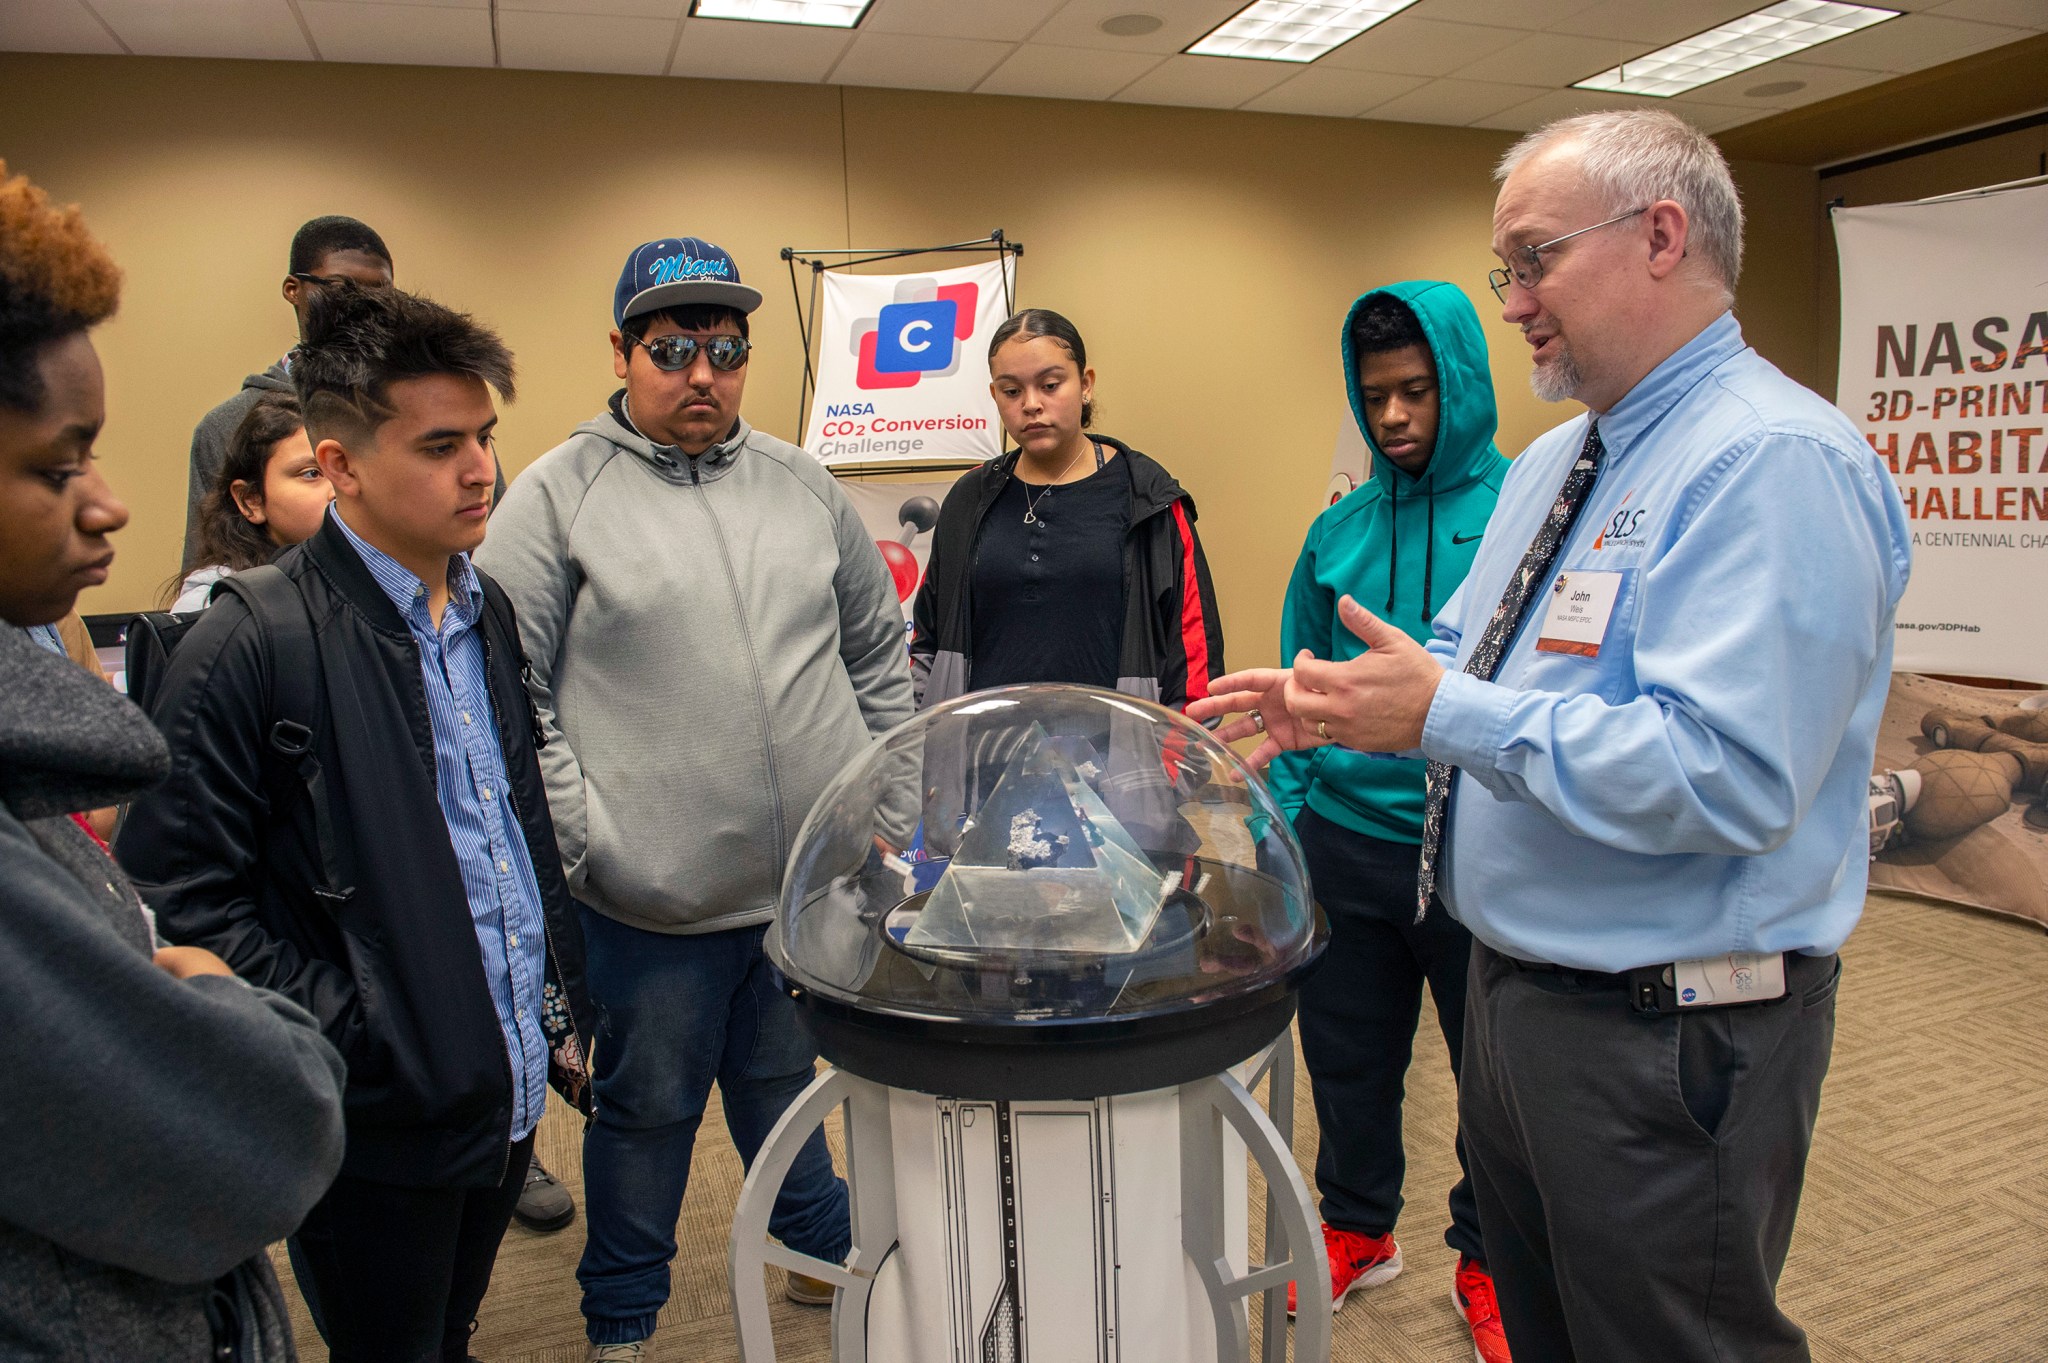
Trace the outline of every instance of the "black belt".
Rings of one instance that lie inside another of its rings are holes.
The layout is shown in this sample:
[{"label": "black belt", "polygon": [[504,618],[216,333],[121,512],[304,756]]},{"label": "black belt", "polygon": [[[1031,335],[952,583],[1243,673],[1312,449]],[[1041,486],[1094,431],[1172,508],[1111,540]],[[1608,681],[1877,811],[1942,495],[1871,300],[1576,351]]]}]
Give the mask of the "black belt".
[{"label": "black belt", "polygon": [[[1607,972],[1543,962],[1527,961],[1490,948],[1481,943],[1482,947],[1520,972],[1553,975],[1588,987],[1626,990],[1631,1008],[1638,1013],[1653,1014],[1676,1011],[1677,1007],[1673,993],[1672,964],[1651,965],[1620,972]],[[1710,1004],[1705,1007],[1758,1006],[1775,1002],[1794,993],[1792,967],[1796,953],[1782,953],[1787,992],[1777,998],[1748,1003]]]}]

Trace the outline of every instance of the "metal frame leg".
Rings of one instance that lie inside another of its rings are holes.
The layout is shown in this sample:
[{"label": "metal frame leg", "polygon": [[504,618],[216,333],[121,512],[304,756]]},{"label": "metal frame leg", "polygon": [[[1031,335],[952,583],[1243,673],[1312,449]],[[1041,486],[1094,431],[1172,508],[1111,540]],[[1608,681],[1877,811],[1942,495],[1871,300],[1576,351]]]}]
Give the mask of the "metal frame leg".
[{"label": "metal frame leg", "polygon": [[[1244,1084],[1247,1091],[1254,1089],[1261,1078],[1271,1074],[1266,1110],[1282,1143],[1292,1159],[1295,1103],[1294,1083],[1295,1073],[1294,1034],[1292,1024],[1256,1060]],[[1268,1287],[1261,1297],[1262,1346],[1260,1363],[1284,1363],[1286,1356],[1287,1326],[1284,1283]],[[1269,1249],[1284,1238],[1280,1228],[1280,1203],[1278,1190],[1268,1181],[1264,1242]]]},{"label": "metal frame leg", "polygon": [[[830,1067],[818,1076],[785,1112],[762,1145],[746,1177],[733,1214],[727,1273],[741,1363],[776,1363],[764,1273],[769,1263],[835,1284],[839,1289],[833,1305],[832,1328],[836,1363],[866,1363],[866,1315],[876,1272],[898,1239],[887,1089]],[[809,1136],[843,1103],[846,1108],[847,1170],[853,1247],[844,1266],[799,1253],[768,1239],[768,1219],[791,1165]]]},{"label": "metal frame leg", "polygon": [[[1265,1294],[1266,1359],[1284,1357],[1285,1329],[1272,1304],[1290,1279],[1320,1284],[1328,1279],[1327,1257],[1308,1191],[1279,1128],[1235,1078],[1227,1074],[1185,1085],[1180,1089],[1183,1244],[1209,1296],[1220,1363],[1249,1359],[1248,1327],[1244,1299],[1255,1292]],[[1224,1124],[1238,1134],[1266,1178],[1269,1192],[1267,1262],[1240,1276],[1233,1275],[1225,1251],[1220,1190]],[[1327,1363],[1331,1345],[1331,1304],[1325,1292],[1301,1292],[1293,1333],[1296,1363]],[[1277,1064],[1282,1042],[1288,1049],[1285,1071],[1275,1068],[1275,1098],[1291,1096],[1291,1041],[1285,1037],[1253,1071],[1254,1077]],[[1282,1231],[1287,1258],[1275,1260],[1275,1229]]]}]

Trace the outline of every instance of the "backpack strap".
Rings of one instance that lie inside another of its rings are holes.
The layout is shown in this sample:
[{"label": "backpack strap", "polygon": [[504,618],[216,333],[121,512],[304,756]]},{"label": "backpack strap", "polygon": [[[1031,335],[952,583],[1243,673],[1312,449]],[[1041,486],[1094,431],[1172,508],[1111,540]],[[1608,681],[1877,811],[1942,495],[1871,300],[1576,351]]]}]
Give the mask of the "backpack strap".
[{"label": "backpack strap", "polygon": [[269,721],[267,748],[277,767],[291,773],[314,813],[315,837],[323,884],[314,886],[314,894],[334,907],[351,897],[354,887],[342,885],[334,849],[336,845],[331,806],[317,752],[316,737],[321,721],[318,662],[313,626],[302,595],[295,583],[276,565],[262,565],[219,580],[213,593],[231,592],[245,603],[256,623],[268,669],[266,717]]}]

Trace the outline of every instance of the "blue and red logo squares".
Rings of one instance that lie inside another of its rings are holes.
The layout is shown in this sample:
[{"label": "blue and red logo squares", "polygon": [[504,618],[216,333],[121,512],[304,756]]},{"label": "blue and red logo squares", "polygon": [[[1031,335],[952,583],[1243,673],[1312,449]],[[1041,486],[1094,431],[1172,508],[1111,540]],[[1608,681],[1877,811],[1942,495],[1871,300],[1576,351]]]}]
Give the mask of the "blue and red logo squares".
[{"label": "blue and red logo squares", "polygon": [[874,367],[879,373],[894,374],[942,370],[951,367],[956,346],[955,329],[959,311],[958,303],[945,298],[929,301],[891,304],[881,308],[877,323]]},{"label": "blue and red logo squares", "polygon": [[862,389],[913,387],[923,374],[952,374],[959,360],[959,343],[972,335],[979,295],[976,284],[966,283],[931,290],[932,296],[884,305],[875,318],[856,323],[855,337],[858,359],[856,386]]}]

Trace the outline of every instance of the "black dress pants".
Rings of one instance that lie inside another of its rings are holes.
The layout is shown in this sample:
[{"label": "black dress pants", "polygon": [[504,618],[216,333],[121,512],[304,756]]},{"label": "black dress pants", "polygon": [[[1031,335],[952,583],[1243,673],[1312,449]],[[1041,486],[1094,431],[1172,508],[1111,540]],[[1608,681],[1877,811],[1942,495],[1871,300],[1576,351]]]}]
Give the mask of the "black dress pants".
[{"label": "black dress pants", "polygon": [[1791,1237],[1833,1034],[1838,958],[1789,956],[1786,997],[1768,1003],[1654,1014],[1635,1013],[1618,976],[1526,969],[1480,944],[1473,953],[1460,1117],[1505,1331],[1517,1363],[1807,1363],[1806,1335],[1776,1306],[1775,1291]]},{"label": "black dress pants", "polygon": [[535,1138],[531,1134],[510,1147],[504,1178],[495,1186],[479,1188],[409,1188],[341,1176],[311,1211],[288,1245],[294,1274],[333,1363],[464,1363],[473,1320],[487,1290],[498,1249],[523,1186]]},{"label": "black dress pants", "polygon": [[[1393,1230],[1403,1205],[1405,1165],[1401,1109],[1426,980],[1455,1077],[1461,1065],[1471,935],[1439,906],[1418,925],[1414,921],[1420,845],[1388,842],[1346,829],[1305,807],[1295,822],[1317,898],[1330,922],[1331,940],[1323,961],[1302,987],[1299,1003],[1300,1038],[1321,1133],[1315,1173],[1323,1220],[1338,1229],[1377,1236]],[[1484,1261],[1478,1213],[1467,1172],[1451,1189],[1446,1243],[1460,1253]],[[1462,1135],[1456,1148],[1462,1171],[1466,1160]]]}]

